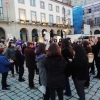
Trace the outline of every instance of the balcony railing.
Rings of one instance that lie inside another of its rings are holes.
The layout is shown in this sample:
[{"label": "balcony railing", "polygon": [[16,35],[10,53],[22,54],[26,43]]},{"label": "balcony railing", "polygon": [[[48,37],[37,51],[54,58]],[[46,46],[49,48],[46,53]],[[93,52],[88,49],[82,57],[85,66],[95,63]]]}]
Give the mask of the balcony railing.
[{"label": "balcony railing", "polygon": [[0,22],[10,22],[12,20],[10,18],[4,17],[0,17]]}]

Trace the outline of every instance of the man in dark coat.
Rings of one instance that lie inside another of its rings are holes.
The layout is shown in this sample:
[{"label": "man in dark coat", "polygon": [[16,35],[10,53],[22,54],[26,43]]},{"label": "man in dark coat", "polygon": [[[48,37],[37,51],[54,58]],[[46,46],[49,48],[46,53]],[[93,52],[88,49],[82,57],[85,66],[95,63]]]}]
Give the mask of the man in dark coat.
[{"label": "man in dark coat", "polygon": [[25,53],[26,67],[28,68],[29,76],[28,75],[29,81],[29,85],[30,89],[35,89],[33,80],[34,78],[34,72],[36,64],[35,57],[35,53],[33,49],[32,49],[34,45],[33,42],[29,42],[28,41],[27,46],[25,49],[24,53]]},{"label": "man in dark coat", "polygon": [[24,72],[24,57],[22,53],[22,49],[20,45],[19,46],[18,44],[17,49],[15,53],[17,60],[19,68],[19,80],[18,78],[19,82],[24,82],[25,81],[23,77],[22,79]]}]

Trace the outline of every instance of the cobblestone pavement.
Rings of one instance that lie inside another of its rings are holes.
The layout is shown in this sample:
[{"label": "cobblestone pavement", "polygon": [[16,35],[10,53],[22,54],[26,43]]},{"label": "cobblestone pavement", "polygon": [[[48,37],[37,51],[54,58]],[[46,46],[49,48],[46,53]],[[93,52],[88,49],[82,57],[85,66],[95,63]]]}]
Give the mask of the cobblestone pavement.
[{"label": "cobblestone pavement", "polygon": [[[30,90],[28,86],[28,79],[27,81],[28,77],[28,72],[26,68],[25,69],[24,78],[27,80],[24,82],[18,82],[18,75],[16,74],[15,78],[11,77],[11,75],[9,71],[8,79],[8,81],[7,79],[9,85],[11,85],[10,90],[8,91],[2,91],[1,88],[1,83],[0,86],[0,100],[43,100],[43,94],[38,90]],[[86,100],[100,100],[100,80],[96,79],[93,79],[93,77],[91,77],[91,80],[89,89],[87,89],[85,90],[86,94]],[[72,93],[72,97],[68,97],[64,96],[64,100],[78,100],[79,97],[78,96],[75,89],[72,79],[70,77],[70,82]],[[38,75],[35,75],[35,80],[34,78],[35,85],[36,87],[40,86],[38,84]],[[0,75],[0,82],[1,80],[1,73]]]}]

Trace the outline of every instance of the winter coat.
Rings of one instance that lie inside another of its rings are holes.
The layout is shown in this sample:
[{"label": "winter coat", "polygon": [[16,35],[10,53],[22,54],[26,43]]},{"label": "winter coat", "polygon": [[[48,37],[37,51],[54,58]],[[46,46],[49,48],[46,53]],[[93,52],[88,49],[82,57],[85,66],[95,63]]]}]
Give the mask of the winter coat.
[{"label": "winter coat", "polygon": [[35,53],[33,49],[29,47],[26,47],[24,52],[25,54],[26,66],[27,68],[31,69],[35,69],[36,64],[35,57]]},{"label": "winter coat", "polygon": [[37,67],[39,70],[40,82],[42,85],[47,86],[47,72],[45,66],[45,62],[46,54],[42,54],[37,56],[36,55]]},{"label": "winter coat", "polygon": [[70,52],[68,48],[63,48],[61,52],[63,57],[64,57],[64,58],[68,63],[68,65],[67,65],[65,73],[66,73],[66,77],[69,77],[71,73],[70,74],[70,70],[71,62],[70,64],[69,59],[73,59],[73,56]]},{"label": "winter coat", "polygon": [[14,47],[9,47],[11,48],[7,48],[5,55],[7,59],[17,60],[16,59],[15,53],[16,49],[15,47]]},{"label": "winter coat", "polygon": [[47,70],[47,87],[52,88],[64,88],[66,83],[65,73],[64,72],[66,68],[67,64],[67,63],[64,58],[60,56],[55,56],[57,57],[47,57],[45,62],[45,66]]},{"label": "winter coat", "polygon": [[10,64],[12,64],[8,61],[4,55],[0,55],[0,73],[4,73],[10,71]]},{"label": "winter coat", "polygon": [[89,69],[89,65],[87,56],[81,59],[84,61],[79,60],[82,58],[78,58],[75,56],[71,64],[71,69],[72,77],[73,79],[77,78],[79,80],[87,80],[89,73],[88,75]]},{"label": "winter coat", "polygon": [[18,49],[15,53],[18,64],[18,66],[23,66],[24,62],[24,57],[22,53],[21,55],[21,53]]}]

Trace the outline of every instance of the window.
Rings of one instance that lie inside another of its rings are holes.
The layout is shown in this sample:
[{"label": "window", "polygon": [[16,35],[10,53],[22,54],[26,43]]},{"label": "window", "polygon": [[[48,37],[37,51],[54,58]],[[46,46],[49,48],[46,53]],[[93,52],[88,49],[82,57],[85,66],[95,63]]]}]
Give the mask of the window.
[{"label": "window", "polygon": [[43,1],[40,1],[40,8],[45,9],[45,5]]},{"label": "window", "polygon": [[91,13],[91,9],[88,9],[88,13]]},{"label": "window", "polygon": [[49,4],[49,10],[52,11],[53,9],[52,4]]},{"label": "window", "polygon": [[36,12],[32,11],[31,12],[31,19],[32,21],[36,21]]},{"label": "window", "polygon": [[95,20],[95,24],[97,24],[95,25],[100,24],[100,17],[96,17]]},{"label": "window", "polygon": [[57,16],[56,18],[57,24],[60,24],[60,16]]},{"label": "window", "polygon": [[83,1],[82,2],[81,0],[80,5],[83,6]]},{"label": "window", "polygon": [[2,0],[0,0],[0,7],[2,7]]},{"label": "window", "polygon": [[94,12],[100,11],[98,10],[100,9],[98,5],[94,7]]},{"label": "window", "polygon": [[84,5],[88,3],[87,2],[86,0],[84,1]]},{"label": "window", "polygon": [[71,25],[71,20],[72,19],[68,18],[68,25]]},{"label": "window", "polygon": [[24,3],[24,0],[18,0],[19,3]]},{"label": "window", "polygon": [[56,6],[56,12],[59,12],[59,8],[60,7]]},{"label": "window", "polygon": [[4,17],[3,16],[3,9],[2,4],[2,0],[0,0],[0,18]]},{"label": "window", "polygon": [[19,9],[19,15],[21,20],[26,20],[26,13],[24,9]]},{"label": "window", "polygon": [[70,15],[70,10],[67,10],[67,14]]},{"label": "window", "polygon": [[35,6],[35,0],[30,0],[30,5]]},{"label": "window", "polygon": [[74,6],[77,6],[77,2],[76,3],[75,1]]},{"label": "window", "polygon": [[53,15],[49,15],[49,22],[52,23],[53,23]]},{"label": "window", "polygon": [[62,10],[62,14],[66,13],[65,12],[65,8],[63,6]]},{"label": "window", "polygon": [[46,22],[45,18],[45,14],[43,13],[41,13],[41,22]]}]

